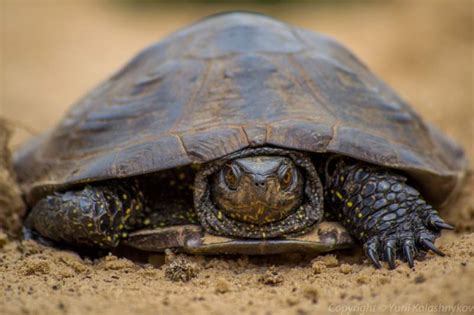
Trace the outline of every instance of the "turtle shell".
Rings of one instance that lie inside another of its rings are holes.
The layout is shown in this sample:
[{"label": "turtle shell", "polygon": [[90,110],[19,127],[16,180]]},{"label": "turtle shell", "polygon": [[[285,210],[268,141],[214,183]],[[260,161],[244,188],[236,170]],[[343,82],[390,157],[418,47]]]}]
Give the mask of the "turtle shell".
[{"label": "turtle shell", "polygon": [[331,38],[292,26],[262,15],[246,13],[229,13],[210,17],[178,32],[141,52],[119,71],[76,103],[56,128],[27,144],[16,156],[15,166],[27,198],[31,202],[51,191],[75,184],[138,175],[217,159],[246,147],[273,146],[319,153],[334,153],[401,170],[417,182],[427,198],[436,205],[444,202],[457,188],[466,168],[466,162],[463,150],[433,127],[426,123],[398,96],[348,50]]}]

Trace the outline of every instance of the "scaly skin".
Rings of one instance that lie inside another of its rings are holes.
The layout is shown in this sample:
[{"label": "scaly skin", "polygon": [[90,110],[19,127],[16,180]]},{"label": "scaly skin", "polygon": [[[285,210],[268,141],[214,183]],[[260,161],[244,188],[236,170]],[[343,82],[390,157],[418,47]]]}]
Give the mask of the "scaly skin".
[{"label": "scaly skin", "polygon": [[[39,232],[42,236],[52,240],[82,246],[94,246],[108,249],[116,247],[121,239],[128,238],[128,232],[147,227],[151,228],[187,224],[197,224],[197,219],[195,214],[189,206],[185,207],[175,200],[168,200],[166,209],[162,209],[160,201],[144,194],[141,186],[137,180],[126,180],[120,183],[110,183],[106,185],[86,186],[82,189],[69,191],[61,193],[57,192],[42,199],[35,205],[29,214],[25,223],[27,227]],[[169,211],[171,206],[174,211]]]},{"label": "scaly skin", "polygon": [[391,269],[395,268],[395,257],[404,258],[412,268],[414,264],[414,259],[419,251],[431,250],[441,256],[445,255],[434,246],[435,239],[439,237],[441,229],[452,229],[453,227],[443,221],[433,207],[427,204],[419,192],[407,183],[407,178],[387,169],[346,158],[336,158],[328,159],[326,167],[325,203],[327,211],[340,220],[353,236],[363,243],[366,254],[371,260],[375,267],[380,268],[379,259],[387,261]]},{"label": "scaly skin", "polygon": [[62,241],[77,245],[93,245],[103,248],[109,248],[117,246],[121,238],[127,237],[127,231],[132,229],[140,223],[141,215],[144,211],[143,195],[134,184],[126,186],[122,185],[94,186],[87,185],[83,189],[61,193],[57,192],[42,199],[32,209],[25,223],[27,227],[35,230],[43,236],[55,241]]}]

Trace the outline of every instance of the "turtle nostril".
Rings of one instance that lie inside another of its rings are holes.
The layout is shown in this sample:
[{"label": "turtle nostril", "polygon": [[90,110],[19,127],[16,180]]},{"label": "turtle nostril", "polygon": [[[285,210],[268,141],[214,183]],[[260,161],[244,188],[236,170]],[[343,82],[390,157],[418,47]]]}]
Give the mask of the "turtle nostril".
[{"label": "turtle nostril", "polygon": [[266,185],[265,181],[256,181],[254,182],[255,186],[260,187],[265,187]]},{"label": "turtle nostril", "polygon": [[253,177],[253,182],[255,186],[261,188],[265,188],[267,185],[267,178],[265,176],[257,175]]}]

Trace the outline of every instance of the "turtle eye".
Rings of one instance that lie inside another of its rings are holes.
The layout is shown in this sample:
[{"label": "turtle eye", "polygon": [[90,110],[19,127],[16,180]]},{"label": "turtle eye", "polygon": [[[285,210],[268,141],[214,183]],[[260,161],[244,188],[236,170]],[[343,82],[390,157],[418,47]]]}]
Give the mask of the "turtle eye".
[{"label": "turtle eye", "polygon": [[293,170],[290,168],[286,168],[282,173],[280,176],[280,184],[282,189],[284,190],[288,189],[293,181]]},{"label": "turtle eye", "polygon": [[230,165],[226,165],[223,170],[223,174],[224,180],[228,188],[232,190],[236,190],[238,186],[239,182],[239,174],[235,168]]}]

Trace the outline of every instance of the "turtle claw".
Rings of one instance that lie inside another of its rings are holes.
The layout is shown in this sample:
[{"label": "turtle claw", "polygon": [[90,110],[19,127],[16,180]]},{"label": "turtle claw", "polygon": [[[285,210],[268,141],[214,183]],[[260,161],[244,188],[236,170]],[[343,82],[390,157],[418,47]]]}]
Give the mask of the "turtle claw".
[{"label": "turtle claw", "polygon": [[377,257],[378,255],[376,251],[371,249],[367,252],[367,255],[376,269],[380,269],[381,267],[381,265],[379,259]]},{"label": "turtle claw", "polygon": [[436,222],[435,225],[437,228],[441,230],[441,229],[454,230],[455,228],[451,225],[445,222]]},{"label": "turtle claw", "polygon": [[436,214],[430,214],[427,220],[428,225],[431,227],[439,230],[444,229],[450,230],[454,230],[454,227],[446,222]]},{"label": "turtle claw", "polygon": [[377,269],[381,268],[380,260],[387,261],[389,269],[396,269],[396,264],[395,259],[398,258],[406,261],[410,268],[414,268],[415,264],[415,258],[418,257],[425,252],[430,250],[440,256],[446,256],[443,252],[434,245],[434,241],[437,237],[437,233],[424,229],[426,228],[421,228],[416,232],[406,231],[403,233],[394,233],[387,236],[375,236],[368,240],[364,245],[364,250],[366,255]]},{"label": "turtle claw", "polygon": [[439,249],[429,240],[425,238],[423,239],[421,239],[420,242],[425,248],[430,250],[439,255],[440,256],[444,257],[446,254]]},{"label": "turtle claw", "polygon": [[410,268],[413,268],[414,266],[414,258],[415,252],[413,248],[413,244],[411,240],[405,240],[402,247],[403,251],[403,255],[404,255],[407,261]]},{"label": "turtle claw", "polygon": [[370,260],[376,269],[380,269],[381,265],[378,256],[378,252],[377,248],[378,246],[378,242],[376,239],[372,239],[365,244],[364,247],[366,255]]},{"label": "turtle claw", "polygon": [[385,258],[389,265],[389,268],[393,270],[394,269],[396,268],[395,259],[395,252],[394,247],[395,245],[393,241],[388,241],[385,246]]}]

